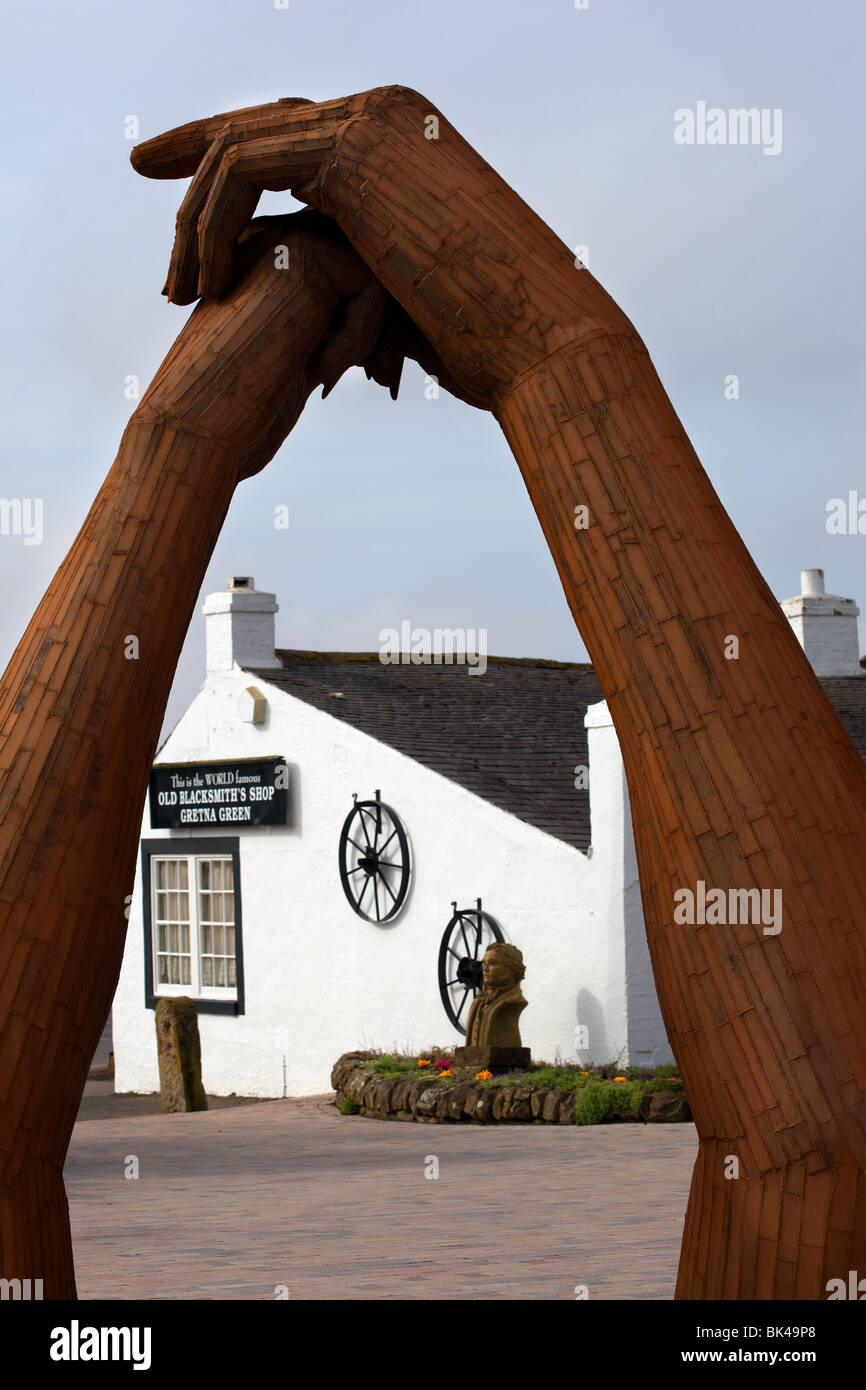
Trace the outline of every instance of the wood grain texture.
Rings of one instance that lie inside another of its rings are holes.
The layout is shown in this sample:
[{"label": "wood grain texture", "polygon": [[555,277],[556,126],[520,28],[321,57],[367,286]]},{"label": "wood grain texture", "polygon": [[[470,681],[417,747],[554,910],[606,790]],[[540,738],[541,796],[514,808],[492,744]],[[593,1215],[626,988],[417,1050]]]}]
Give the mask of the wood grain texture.
[{"label": "wood grain texture", "polygon": [[[237,476],[259,468],[300,408],[310,379],[297,380],[297,304],[277,335],[250,333],[223,296],[238,270],[237,241],[263,189],[289,189],[335,221],[394,302],[367,371],[394,389],[405,350],[463,399],[495,413],[518,463],[617,727],[628,779],[648,941],[664,1018],[701,1137],[686,1219],[677,1291],[679,1298],[824,1298],[828,1280],[866,1269],[866,925],[866,771],[698,461],[632,324],[572,253],[420,93],[391,86],[326,104],[284,102],[198,121],[137,148],[132,163],[151,177],[194,176],[181,211],[166,293],[179,304],[204,294],[225,335],[197,357],[193,318],[188,360],[169,359],[126,434],[114,471],[17,651],[0,691],[0,795],[7,813],[0,842],[0,1098],[5,1105],[0,1154],[0,1257],[7,1277],[44,1277],[48,1297],[73,1286],[60,1168],[85,1073],[117,976],[142,798],[165,697],[196,592]],[[782,891],[782,932],[768,936],[759,924],[677,925],[674,894],[701,881],[713,889]],[[122,665],[122,641],[132,631],[154,655],[136,678]],[[335,282],[313,277],[332,309]],[[230,373],[253,362],[266,379]],[[589,525],[575,528],[575,508],[586,506]],[[739,639],[738,660],[725,657],[730,636]],[[340,358],[340,333],[326,350]]]},{"label": "wood grain texture", "polygon": [[[249,188],[288,187],[336,220],[373,272],[433,346],[461,397],[494,412],[515,456],[611,711],[627,770],[648,943],[664,1018],[701,1137],[685,1225],[677,1292],[681,1298],[822,1298],[829,1280],[866,1265],[866,772],[790,629],[699,463],[632,324],[572,253],[422,95],[394,86],[293,110],[275,104],[169,132],[135,151],[135,166],[152,177],[195,174],[190,193],[204,211],[196,226],[180,225],[167,290],[177,296],[219,288],[220,272],[198,257],[235,232]],[[759,921],[686,925],[674,921],[675,894],[703,882],[708,889],[781,891],[782,930],[768,935]],[[579,507],[589,508],[586,528],[574,526]]]},{"label": "wood grain texture", "polygon": [[[361,262],[315,214],[269,223],[246,242],[234,291],[195,310],[125,430],[117,457],[70,551],[18,645],[0,687],[0,1276],[43,1280],[46,1300],[76,1296],[62,1167],[90,1061],[113,996],[121,961],[145,792],[173,674],[206,568],[238,479],[264,466],[294,422],[311,390],[322,380],[322,361],[364,356],[381,320],[381,301],[347,339],[327,340],[336,309],[372,283]],[[289,248],[288,268],[275,269],[274,242]],[[138,642],[138,658],[128,659],[130,637]]]}]

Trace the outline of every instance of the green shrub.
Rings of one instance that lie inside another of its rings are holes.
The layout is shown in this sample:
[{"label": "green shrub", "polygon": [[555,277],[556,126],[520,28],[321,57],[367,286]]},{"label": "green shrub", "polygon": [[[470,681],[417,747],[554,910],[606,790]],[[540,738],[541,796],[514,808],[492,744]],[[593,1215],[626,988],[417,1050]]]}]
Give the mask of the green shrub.
[{"label": "green shrub", "polygon": [[342,1115],[355,1115],[360,1113],[360,1106],[356,1101],[349,1097],[345,1097],[342,1102],[339,1113]]},{"label": "green shrub", "polygon": [[408,1063],[401,1057],[391,1054],[386,1054],[367,1064],[374,1073],[381,1075],[398,1075],[410,1068],[412,1064]]},{"label": "green shrub", "polygon": [[519,1084],[530,1085],[540,1088],[548,1088],[566,1092],[578,1089],[586,1085],[592,1077],[582,1075],[580,1070],[575,1069],[551,1067],[541,1067],[536,1070],[521,1073],[515,1078]]},{"label": "green shrub", "polygon": [[577,1091],[574,1112],[574,1123],[584,1125],[599,1124],[610,1115],[639,1107],[644,1088],[640,1082],[614,1082],[606,1079],[598,1080],[594,1079]]},{"label": "green shrub", "polygon": [[667,1091],[682,1093],[684,1089],[683,1081],[678,1077],[664,1076],[657,1076],[653,1079],[644,1085],[643,1090],[644,1095]]},{"label": "green shrub", "polygon": [[[376,1075],[399,1076],[420,1075],[425,1072],[435,1074],[435,1060],[451,1060],[448,1053],[443,1051],[429,1052],[424,1051],[416,1057],[409,1057],[398,1054],[382,1054],[365,1061],[361,1064]],[[418,1056],[432,1063],[429,1068],[418,1068]]]}]

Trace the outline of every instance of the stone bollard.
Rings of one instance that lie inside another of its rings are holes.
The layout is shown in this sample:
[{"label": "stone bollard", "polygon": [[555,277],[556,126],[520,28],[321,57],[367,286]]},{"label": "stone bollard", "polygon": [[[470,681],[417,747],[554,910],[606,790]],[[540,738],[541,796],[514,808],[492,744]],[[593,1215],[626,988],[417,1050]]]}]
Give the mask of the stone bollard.
[{"label": "stone bollard", "polygon": [[168,997],[158,1000],[155,1011],[159,1071],[163,1113],[207,1110],[208,1106],[201,1078],[201,1054],[197,1015],[192,1001],[187,997]]}]

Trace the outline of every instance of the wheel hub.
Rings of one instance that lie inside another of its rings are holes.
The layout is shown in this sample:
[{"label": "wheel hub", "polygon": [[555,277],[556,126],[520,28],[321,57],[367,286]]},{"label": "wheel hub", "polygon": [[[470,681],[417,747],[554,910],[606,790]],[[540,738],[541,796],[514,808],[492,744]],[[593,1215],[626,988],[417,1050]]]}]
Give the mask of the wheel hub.
[{"label": "wheel hub", "polygon": [[464,957],[459,963],[457,971],[457,979],[461,984],[477,990],[483,987],[483,970],[482,963],[469,957]]}]

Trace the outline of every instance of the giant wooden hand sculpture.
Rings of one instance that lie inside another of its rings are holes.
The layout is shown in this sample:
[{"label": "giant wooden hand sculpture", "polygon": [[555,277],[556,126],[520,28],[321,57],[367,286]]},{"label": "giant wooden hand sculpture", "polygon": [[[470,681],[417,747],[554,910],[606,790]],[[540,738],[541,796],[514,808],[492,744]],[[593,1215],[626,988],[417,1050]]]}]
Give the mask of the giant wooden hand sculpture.
[{"label": "giant wooden hand sculpture", "polygon": [[[220,293],[232,271],[236,242],[263,189],[287,189],[335,219],[368,266],[438,352],[451,390],[495,414],[518,461],[618,731],[630,790],[645,918],[663,1016],[691,1101],[700,1141],[686,1218],[677,1294],[686,1298],[822,1298],[829,1280],[866,1265],[866,770],[834,714],[785,619],[713,490],[631,323],[570,251],[422,96],[402,88],[387,88],[323,104],[278,103],[194,123],[136,148],[133,164],[154,177],[195,176],[181,210],[166,293],[177,303]],[[701,881],[709,888],[782,890],[782,931],[768,935],[761,925],[681,925],[674,922],[674,894]]]},{"label": "giant wooden hand sculpture", "polygon": [[237,481],[263,467],[291,428],[315,385],[330,386],[350,362],[364,362],[375,377],[393,381],[409,329],[380,335],[384,317],[399,329],[399,314],[336,227],[314,211],[288,218],[265,219],[237,251],[237,281],[226,298],[201,305],[190,318],[129,423],[118,456],[75,542],[27,629],[0,686],[0,1278],[42,1279],[45,1298],[75,1297],[75,1283],[62,1167],[91,1058],[116,985],[125,934],[124,903],[132,888],[143,799],[172,677],[204,573]]}]

